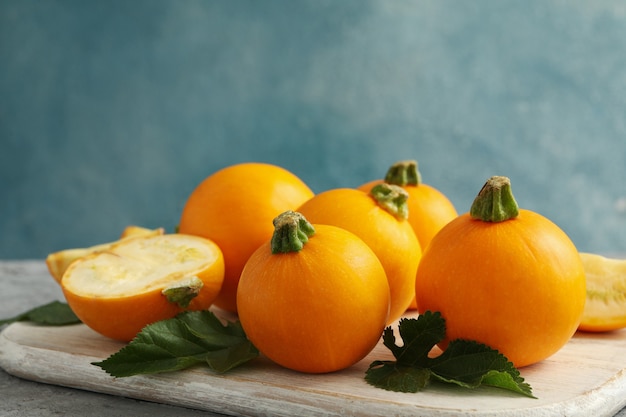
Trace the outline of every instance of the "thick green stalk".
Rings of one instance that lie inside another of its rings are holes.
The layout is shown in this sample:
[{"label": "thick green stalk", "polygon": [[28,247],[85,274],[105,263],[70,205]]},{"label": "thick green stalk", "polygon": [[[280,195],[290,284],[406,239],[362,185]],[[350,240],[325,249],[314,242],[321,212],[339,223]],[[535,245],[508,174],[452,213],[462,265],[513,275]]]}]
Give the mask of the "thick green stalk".
[{"label": "thick green stalk", "polygon": [[418,163],[414,160],[407,160],[403,161],[399,161],[392,165],[387,172],[384,180],[386,183],[401,186],[410,185],[417,186],[422,182],[420,173],[418,169]]},{"label": "thick green stalk", "polygon": [[374,186],[370,191],[370,195],[377,203],[381,207],[393,215],[400,220],[406,220],[408,217],[408,206],[407,202],[409,195],[404,189],[396,185],[386,183],[382,183]]},{"label": "thick green stalk", "polygon": [[314,228],[306,219],[302,214],[292,211],[286,211],[275,218],[273,222],[275,229],[271,241],[271,250],[273,254],[280,253],[299,252],[304,246],[304,245],[315,232]]},{"label": "thick green stalk", "polygon": [[513,195],[509,178],[502,176],[493,176],[487,180],[472,204],[470,211],[470,216],[475,219],[490,222],[499,222],[509,220],[517,217],[519,213],[519,207]]}]

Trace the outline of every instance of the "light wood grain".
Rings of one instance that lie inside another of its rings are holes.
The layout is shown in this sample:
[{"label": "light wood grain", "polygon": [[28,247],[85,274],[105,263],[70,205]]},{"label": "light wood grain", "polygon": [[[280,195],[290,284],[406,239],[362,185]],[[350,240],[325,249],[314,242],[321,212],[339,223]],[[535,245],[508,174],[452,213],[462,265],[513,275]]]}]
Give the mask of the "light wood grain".
[{"label": "light wood grain", "polygon": [[521,369],[522,375],[532,386],[537,399],[531,399],[493,388],[466,390],[434,383],[425,391],[416,394],[394,393],[371,387],[363,379],[365,371],[373,359],[392,359],[386,348],[380,345],[365,359],[350,369],[328,375],[307,375],[282,369],[262,357],[225,375],[217,375],[202,367],[167,374],[114,378],[90,363],[104,359],[121,348],[122,344],[102,337],[83,325],[56,327],[42,327],[26,323],[15,323],[0,333],[0,366],[13,375],[35,381],[233,415],[264,415],[281,416],[302,415],[416,416],[550,416],[555,415],[578,416],[612,416],[626,404],[626,332],[622,331],[602,335],[578,334],[558,353],[541,363]]}]

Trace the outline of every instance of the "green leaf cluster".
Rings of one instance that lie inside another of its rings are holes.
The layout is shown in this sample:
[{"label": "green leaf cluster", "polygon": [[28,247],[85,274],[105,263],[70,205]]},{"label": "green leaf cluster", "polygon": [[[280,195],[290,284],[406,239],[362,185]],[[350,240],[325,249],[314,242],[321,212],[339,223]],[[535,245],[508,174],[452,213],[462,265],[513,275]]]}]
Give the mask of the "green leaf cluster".
[{"label": "green leaf cluster", "polygon": [[446,330],[444,318],[437,312],[426,312],[415,319],[400,319],[398,330],[403,342],[402,346],[397,346],[394,332],[391,327],[386,328],[383,335],[383,343],[394,355],[396,361],[373,361],[367,371],[365,379],[371,385],[391,391],[415,393],[422,390],[433,380],[457,385],[467,388],[475,388],[482,385],[491,386],[508,390],[533,398],[532,390],[529,384],[525,383],[519,372],[507,358],[498,351],[478,342],[458,339],[451,341],[443,353],[435,357],[430,357],[429,353],[436,344],[444,339]]},{"label": "green leaf cluster", "polygon": [[81,322],[66,303],[57,301],[53,301],[47,304],[39,306],[11,318],[0,320],[0,326],[20,321],[29,321],[37,324],[53,326],[59,326],[63,325],[76,324]]},{"label": "green leaf cluster", "polygon": [[258,351],[247,338],[239,321],[222,323],[219,318],[209,311],[188,311],[180,314],[174,318],[156,322],[147,326],[128,344],[105,360],[92,363],[100,367],[112,376],[123,377],[141,374],[151,374],[181,370],[195,365],[204,363],[215,372],[222,373],[251,360],[259,355]]}]

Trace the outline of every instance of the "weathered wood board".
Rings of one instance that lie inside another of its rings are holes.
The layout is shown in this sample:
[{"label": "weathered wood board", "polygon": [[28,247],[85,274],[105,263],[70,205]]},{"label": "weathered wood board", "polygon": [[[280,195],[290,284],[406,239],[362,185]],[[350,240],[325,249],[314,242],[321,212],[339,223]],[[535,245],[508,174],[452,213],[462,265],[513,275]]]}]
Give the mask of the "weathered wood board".
[{"label": "weathered wood board", "polygon": [[166,374],[113,378],[91,362],[102,360],[121,348],[122,344],[102,337],[83,325],[56,327],[42,327],[27,323],[14,323],[0,333],[0,366],[13,375],[35,381],[233,415],[300,416],[308,415],[411,416],[544,416],[552,415],[583,416],[612,416],[626,405],[626,330],[605,334],[577,334],[564,348],[547,360],[521,370],[522,376],[532,385],[536,400],[493,388],[467,390],[434,383],[425,391],[415,394],[389,392],[369,386],[362,377],[373,359],[391,359],[391,355],[381,344],[364,360],[350,369],[327,375],[307,375],[283,369],[262,358],[224,375],[218,375],[202,367]]}]

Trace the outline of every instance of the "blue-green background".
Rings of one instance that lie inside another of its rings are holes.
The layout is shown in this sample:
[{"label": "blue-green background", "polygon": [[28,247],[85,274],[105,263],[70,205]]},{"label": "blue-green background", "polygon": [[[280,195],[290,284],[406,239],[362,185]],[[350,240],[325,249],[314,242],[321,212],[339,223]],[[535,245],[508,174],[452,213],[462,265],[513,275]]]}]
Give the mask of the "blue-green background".
[{"label": "blue-green background", "polygon": [[212,1],[116,0],[104,1],[0,0],[0,258],[41,258],[53,251],[114,240],[128,223],[174,230],[186,197],[203,178],[222,167],[242,161],[260,161],[278,164],[297,174],[317,192],[333,187],[354,186],[383,175],[390,164],[401,159],[417,159],[425,182],[445,192],[460,212],[465,212],[489,175],[509,175],[519,205],[545,215],[564,229],[580,250],[608,253],[626,253],[626,3],[621,1],[477,0]]}]

